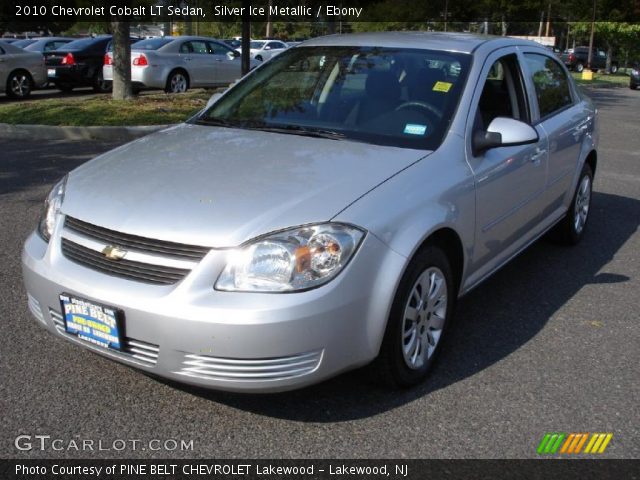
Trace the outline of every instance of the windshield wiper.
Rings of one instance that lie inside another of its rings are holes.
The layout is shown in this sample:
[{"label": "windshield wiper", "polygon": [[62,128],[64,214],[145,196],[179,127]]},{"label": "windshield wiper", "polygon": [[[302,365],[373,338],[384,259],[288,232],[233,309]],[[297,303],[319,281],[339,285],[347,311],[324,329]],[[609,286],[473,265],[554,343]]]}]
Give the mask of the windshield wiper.
[{"label": "windshield wiper", "polygon": [[204,125],[219,126],[233,128],[242,128],[242,126],[234,122],[229,121],[224,119],[207,117],[208,118],[202,117],[195,120],[194,123],[200,125]]},{"label": "windshield wiper", "polygon": [[269,132],[289,134],[336,140],[341,140],[346,138],[344,134],[331,130],[310,128],[297,125],[280,125],[276,126],[264,125],[258,126],[245,126],[245,128]]}]

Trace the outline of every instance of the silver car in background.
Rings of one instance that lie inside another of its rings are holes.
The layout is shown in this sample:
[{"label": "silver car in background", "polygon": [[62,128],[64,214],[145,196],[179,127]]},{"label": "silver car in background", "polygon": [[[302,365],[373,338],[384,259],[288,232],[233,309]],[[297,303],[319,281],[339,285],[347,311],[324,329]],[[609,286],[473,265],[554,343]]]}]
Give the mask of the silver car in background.
[{"label": "silver car in background", "polygon": [[[266,61],[281,53],[290,47],[284,42],[277,40],[251,40],[250,45],[250,58],[261,62]],[[236,49],[241,53],[241,47]]]},{"label": "silver car in background", "polygon": [[41,37],[32,39],[15,42],[14,45],[23,49],[26,51],[38,52],[42,53],[56,50],[76,39],[77,38],[65,37]]},{"label": "silver car in background", "polygon": [[48,195],[37,230],[25,242],[22,261],[29,308],[41,326],[63,339],[117,361],[169,379],[212,388],[248,392],[276,391],[303,387],[365,364],[392,386],[411,386],[425,379],[444,341],[457,298],[466,294],[546,232],[564,244],[575,244],[585,235],[597,162],[598,130],[597,111],[552,52],[533,42],[511,38],[438,33],[392,32],[332,36],[310,40],[277,56],[244,78],[187,123],[150,135],[100,156],[72,171]]},{"label": "silver car in background", "polygon": [[10,98],[17,99],[23,99],[28,97],[34,88],[47,82],[47,74],[42,54],[35,52],[29,52],[0,40],[0,93],[5,92]]},{"label": "silver car in background", "polygon": [[[142,40],[131,45],[131,69],[132,81],[136,89],[151,88],[163,89],[168,93],[180,93],[195,87],[212,87],[228,85],[241,77],[241,62],[239,53],[221,41],[205,37],[183,36],[181,37],[162,37]],[[103,76],[106,81],[113,81],[112,63],[113,52],[107,52],[103,68]],[[251,68],[257,66],[260,62],[252,61]]]}]

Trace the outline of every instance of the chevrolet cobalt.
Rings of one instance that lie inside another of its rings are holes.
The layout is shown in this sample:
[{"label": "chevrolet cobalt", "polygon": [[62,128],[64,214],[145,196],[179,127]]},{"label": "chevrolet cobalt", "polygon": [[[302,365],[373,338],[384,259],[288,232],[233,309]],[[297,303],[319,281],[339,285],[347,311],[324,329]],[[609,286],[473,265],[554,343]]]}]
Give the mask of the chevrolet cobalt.
[{"label": "chevrolet cobalt", "polygon": [[533,42],[501,37],[406,32],[343,35],[312,39],[264,63],[187,122],[129,143],[81,165],[56,184],[45,202],[40,223],[24,245],[23,268],[29,307],[39,324],[61,338],[109,358],[165,378],[216,389],[250,392],[278,391],[302,387],[366,364],[386,383],[402,388],[425,379],[445,338],[457,299],[471,290],[546,232],[562,243],[575,244],[585,235],[597,158],[598,130],[597,111],[552,52]]}]

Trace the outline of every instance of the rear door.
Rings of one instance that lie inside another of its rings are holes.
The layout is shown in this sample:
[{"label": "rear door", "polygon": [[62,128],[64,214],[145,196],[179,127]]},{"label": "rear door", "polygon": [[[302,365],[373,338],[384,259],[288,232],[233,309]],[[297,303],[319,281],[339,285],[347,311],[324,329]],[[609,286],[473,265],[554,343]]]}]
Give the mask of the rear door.
[{"label": "rear door", "polygon": [[4,91],[6,86],[7,78],[9,71],[9,56],[4,49],[0,45],[0,91]]},{"label": "rear door", "polygon": [[239,56],[235,56],[234,51],[221,43],[211,41],[209,42],[210,53],[214,60],[215,75],[213,81],[216,84],[230,84],[241,76],[241,61]]},{"label": "rear door", "polygon": [[215,60],[210,53],[210,49],[207,42],[203,40],[190,40],[181,45],[180,50],[189,72],[191,86],[204,86],[216,84],[216,73]]},{"label": "rear door", "polygon": [[537,128],[542,128],[549,139],[548,175],[545,196],[545,210],[550,213],[562,207],[564,196],[569,191],[580,153],[581,144],[593,119],[584,115],[579,99],[568,78],[568,71],[553,56],[539,50],[523,49],[524,64],[527,72],[526,76],[531,94],[530,100],[534,107],[534,123]]},{"label": "rear door", "polygon": [[473,99],[467,124],[466,145],[468,162],[474,174],[476,189],[476,240],[474,250],[474,267],[480,277],[497,267],[507,259],[534,235],[534,228],[538,224],[547,175],[547,137],[541,126],[534,127],[539,135],[538,143],[524,145],[493,148],[477,154],[473,152],[471,140],[475,132],[486,130],[493,119],[500,117],[512,118],[531,124],[531,112],[521,63],[514,47],[497,50],[486,59]]}]

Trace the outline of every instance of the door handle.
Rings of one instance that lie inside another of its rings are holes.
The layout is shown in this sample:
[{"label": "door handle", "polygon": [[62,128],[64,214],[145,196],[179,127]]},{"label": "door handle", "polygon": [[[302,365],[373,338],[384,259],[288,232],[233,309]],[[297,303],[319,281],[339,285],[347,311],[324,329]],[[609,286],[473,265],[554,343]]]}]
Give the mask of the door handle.
[{"label": "door handle", "polygon": [[530,161],[532,163],[536,164],[536,165],[540,163],[541,158],[547,153],[547,150],[545,149],[536,148],[536,153],[531,156]]}]

